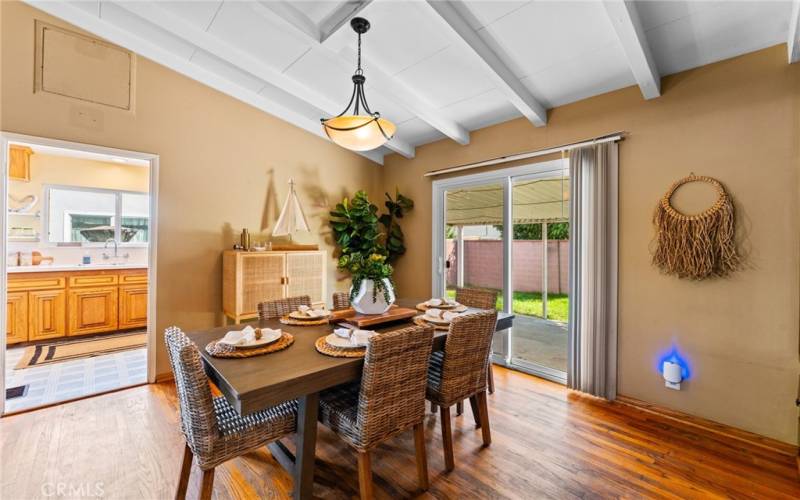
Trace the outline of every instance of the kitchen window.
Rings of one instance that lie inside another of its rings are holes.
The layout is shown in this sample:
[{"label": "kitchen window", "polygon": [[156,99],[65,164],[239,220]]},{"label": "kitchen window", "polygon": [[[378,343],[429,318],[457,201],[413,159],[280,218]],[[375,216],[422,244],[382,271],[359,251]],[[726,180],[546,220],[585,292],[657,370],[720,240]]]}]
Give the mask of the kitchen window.
[{"label": "kitchen window", "polygon": [[103,244],[111,238],[118,244],[147,244],[149,240],[149,195],[145,193],[125,191],[66,186],[49,186],[45,188],[46,204],[44,227],[46,241],[52,243],[81,243],[85,245]]}]

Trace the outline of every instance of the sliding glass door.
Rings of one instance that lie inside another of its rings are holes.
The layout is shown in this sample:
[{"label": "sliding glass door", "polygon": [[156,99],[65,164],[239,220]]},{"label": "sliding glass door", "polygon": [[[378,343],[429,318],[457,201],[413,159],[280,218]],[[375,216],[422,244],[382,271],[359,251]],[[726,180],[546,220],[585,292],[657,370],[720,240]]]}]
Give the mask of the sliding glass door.
[{"label": "sliding glass door", "polygon": [[565,161],[557,160],[548,162],[434,182],[433,193],[434,258],[433,263],[433,295],[453,294],[456,286],[494,289],[498,292],[497,309],[516,315],[513,329],[497,333],[492,356],[495,362],[561,382],[566,381],[569,296],[569,181]]}]

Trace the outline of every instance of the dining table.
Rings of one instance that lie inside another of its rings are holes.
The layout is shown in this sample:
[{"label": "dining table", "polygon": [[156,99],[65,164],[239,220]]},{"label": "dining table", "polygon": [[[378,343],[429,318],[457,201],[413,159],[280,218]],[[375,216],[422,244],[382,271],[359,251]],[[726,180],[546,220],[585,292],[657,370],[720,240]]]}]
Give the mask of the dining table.
[{"label": "dining table", "polygon": [[[318,352],[315,347],[315,340],[333,332],[334,324],[300,326],[283,324],[277,319],[258,320],[235,326],[226,326],[188,332],[189,337],[199,346],[205,370],[209,378],[231,405],[242,415],[247,415],[290,400],[298,400],[297,430],[294,438],[295,448],[294,454],[279,440],[267,446],[273,456],[294,478],[293,499],[312,499],[319,400],[320,392],[343,383],[358,381],[362,375],[363,358],[332,357]],[[261,328],[280,329],[294,336],[294,343],[286,349],[274,353],[242,358],[223,358],[211,356],[205,349],[206,344],[223,337],[229,330],[244,328],[247,324]],[[379,333],[412,326],[414,321],[409,319],[372,328]],[[512,326],[514,314],[499,312],[495,331],[504,330]],[[443,351],[448,331],[434,330],[433,351]],[[402,299],[395,301],[398,306],[413,308],[425,300]]]}]

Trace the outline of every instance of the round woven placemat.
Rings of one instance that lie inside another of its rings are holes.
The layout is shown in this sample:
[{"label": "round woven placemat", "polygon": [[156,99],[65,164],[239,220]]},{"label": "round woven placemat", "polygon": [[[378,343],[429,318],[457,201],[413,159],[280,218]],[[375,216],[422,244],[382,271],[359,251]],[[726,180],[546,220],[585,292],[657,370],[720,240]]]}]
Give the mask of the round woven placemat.
[{"label": "round woven placemat", "polygon": [[442,325],[429,322],[423,319],[423,316],[417,316],[413,318],[413,322],[417,325],[420,326],[432,327],[436,330],[447,331],[449,330],[449,325]]},{"label": "round woven placemat", "polygon": [[468,307],[460,303],[456,308],[444,308],[444,309],[440,307],[428,306],[424,303],[416,304],[416,309],[421,311],[425,311],[431,308],[435,308],[439,309],[443,311],[452,312],[462,312],[467,311]]},{"label": "round woven placemat", "polygon": [[315,326],[328,324],[329,322],[328,318],[325,318],[317,320],[297,320],[285,315],[279,319],[280,323],[288,325],[301,326]]},{"label": "round woven placemat", "polygon": [[263,347],[248,349],[237,349],[233,346],[225,344],[219,344],[218,341],[213,341],[208,344],[205,349],[212,356],[226,358],[242,358],[249,357],[276,352],[287,348],[292,345],[294,341],[294,337],[290,334],[286,332],[282,332],[281,338],[274,342]]},{"label": "round woven placemat", "polygon": [[336,357],[357,358],[364,357],[366,352],[366,348],[345,349],[331,346],[325,341],[326,337],[324,336],[318,338],[315,342],[315,347],[317,351],[325,355]]}]

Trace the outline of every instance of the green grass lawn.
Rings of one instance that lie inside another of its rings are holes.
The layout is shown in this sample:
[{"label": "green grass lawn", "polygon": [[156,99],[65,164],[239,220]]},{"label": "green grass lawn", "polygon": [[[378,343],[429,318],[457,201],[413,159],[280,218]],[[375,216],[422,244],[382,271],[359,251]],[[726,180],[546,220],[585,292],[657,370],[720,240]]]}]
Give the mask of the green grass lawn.
[{"label": "green grass lawn", "polygon": [[[542,300],[541,293],[535,292],[513,292],[513,312],[518,314],[542,317]],[[563,322],[568,322],[568,315],[569,299],[567,294],[551,294],[548,294],[548,319]],[[503,305],[503,298],[498,290],[497,309],[502,311]],[[455,294],[454,289],[447,289],[447,295],[452,298]]]}]

